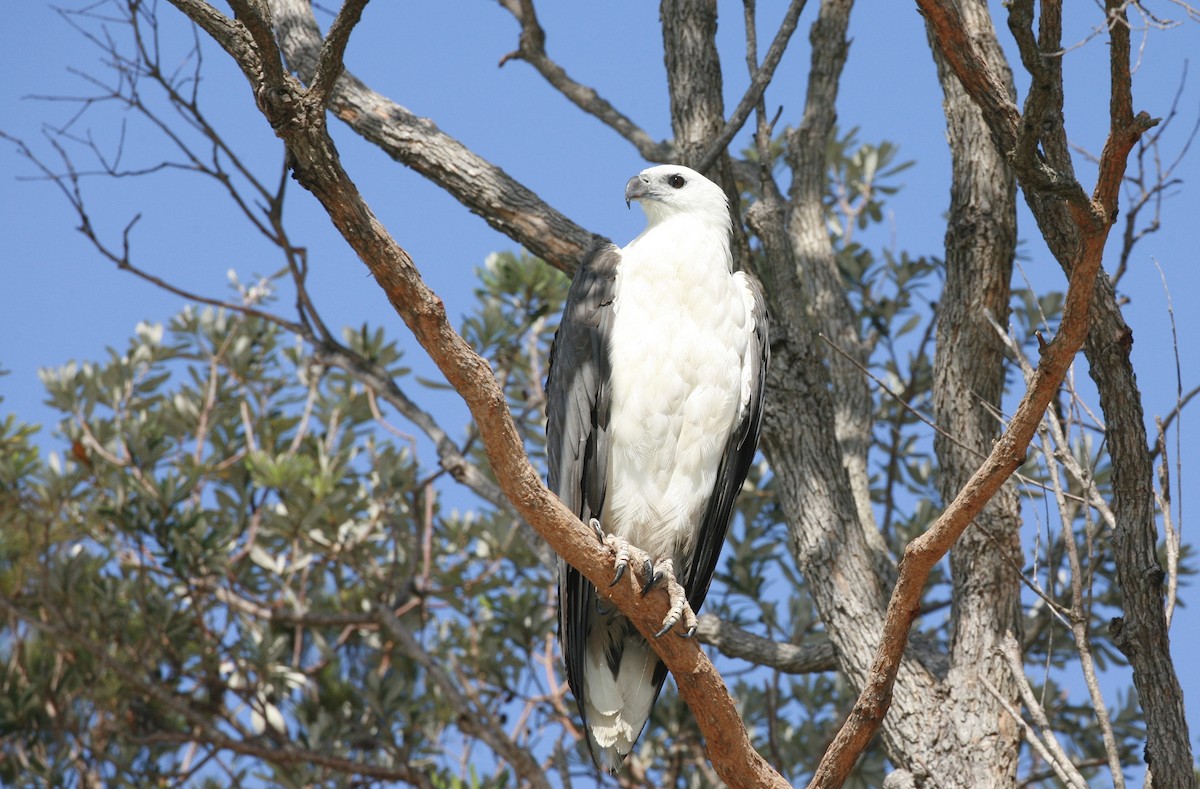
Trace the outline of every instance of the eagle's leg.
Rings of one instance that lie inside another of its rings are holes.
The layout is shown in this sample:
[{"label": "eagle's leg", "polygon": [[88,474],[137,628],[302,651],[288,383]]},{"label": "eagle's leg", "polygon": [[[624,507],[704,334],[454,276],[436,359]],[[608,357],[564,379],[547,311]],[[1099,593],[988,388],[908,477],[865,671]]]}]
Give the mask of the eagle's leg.
[{"label": "eagle's leg", "polygon": [[668,557],[659,562],[652,574],[648,573],[648,580],[642,591],[643,595],[655,586],[665,582],[671,605],[661,629],[655,633],[655,638],[660,637],[670,631],[678,624],[682,623],[685,629],[682,637],[689,638],[693,636],[698,626],[697,618],[686,598],[685,592],[676,579],[672,559]]}]

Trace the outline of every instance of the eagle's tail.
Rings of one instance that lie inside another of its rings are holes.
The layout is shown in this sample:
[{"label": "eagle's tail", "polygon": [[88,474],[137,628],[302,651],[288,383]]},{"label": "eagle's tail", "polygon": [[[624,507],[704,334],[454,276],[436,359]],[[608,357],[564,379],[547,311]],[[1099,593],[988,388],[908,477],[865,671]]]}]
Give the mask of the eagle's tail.
[{"label": "eagle's tail", "polygon": [[617,770],[634,745],[646,723],[665,678],[665,668],[645,640],[626,620],[623,626],[595,633],[588,639],[586,665],[584,673],[584,720],[588,733],[589,747],[598,766],[611,773]]}]

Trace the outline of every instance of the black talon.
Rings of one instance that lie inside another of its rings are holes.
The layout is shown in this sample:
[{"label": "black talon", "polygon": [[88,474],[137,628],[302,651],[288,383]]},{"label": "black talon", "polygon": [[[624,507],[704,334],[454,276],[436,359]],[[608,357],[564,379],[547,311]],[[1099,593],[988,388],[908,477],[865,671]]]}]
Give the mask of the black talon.
[{"label": "black talon", "polygon": [[654,634],[654,638],[659,638],[673,628],[676,622],[672,621],[664,625],[663,628]]},{"label": "black talon", "polygon": [[601,601],[598,596],[595,600],[595,608],[597,615],[602,616],[606,616],[612,613],[613,608],[606,608],[602,606]]},{"label": "black talon", "polygon": [[608,586],[610,588],[616,585],[624,575],[627,568],[627,563],[618,565],[613,579]]},{"label": "black talon", "polygon": [[643,565],[643,573],[647,578],[647,582],[642,586],[641,595],[644,596],[662,580],[664,576],[661,572],[654,571],[653,563],[648,558]]},{"label": "black talon", "polygon": [[604,535],[599,520],[595,518],[591,518],[589,521],[589,525],[593,530],[599,540],[603,543],[604,541]]},{"label": "black talon", "polygon": [[689,630],[684,633],[677,634],[682,638],[687,639],[693,638],[697,630],[697,625],[693,625]]}]

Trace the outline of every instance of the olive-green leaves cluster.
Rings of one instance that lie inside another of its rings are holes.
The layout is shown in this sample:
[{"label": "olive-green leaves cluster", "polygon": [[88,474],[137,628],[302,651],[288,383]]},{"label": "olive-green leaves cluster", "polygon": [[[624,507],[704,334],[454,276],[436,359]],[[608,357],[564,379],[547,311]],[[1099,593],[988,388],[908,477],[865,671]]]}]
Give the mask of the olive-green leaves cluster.
[{"label": "olive-green leaves cluster", "polygon": [[[529,671],[548,656],[553,621],[552,572],[513,519],[442,483],[433,453],[406,432],[410,427],[350,373],[321,364],[307,346],[270,321],[238,312],[187,308],[165,326],[141,324],[127,346],[94,363],[73,363],[43,373],[49,401],[63,416],[53,436],[8,417],[0,422],[0,570],[0,783],[7,785],[236,785],[252,778],[279,786],[356,785],[355,765],[457,785],[459,770],[448,754],[472,748],[456,727],[464,700],[444,693],[422,662],[427,657],[467,692],[469,703],[504,720],[533,696],[547,696],[545,673]],[[546,349],[545,314],[564,289],[540,261],[524,260],[484,285],[489,294],[471,320],[480,346],[493,349],[512,386],[539,376],[514,337]],[[344,331],[343,347],[401,382],[407,380],[399,349],[381,330],[364,327]],[[527,324],[509,333],[498,328],[514,310],[527,312]],[[480,771],[476,785],[504,785],[508,771]],[[554,707],[542,703],[527,726],[542,728]]]}]

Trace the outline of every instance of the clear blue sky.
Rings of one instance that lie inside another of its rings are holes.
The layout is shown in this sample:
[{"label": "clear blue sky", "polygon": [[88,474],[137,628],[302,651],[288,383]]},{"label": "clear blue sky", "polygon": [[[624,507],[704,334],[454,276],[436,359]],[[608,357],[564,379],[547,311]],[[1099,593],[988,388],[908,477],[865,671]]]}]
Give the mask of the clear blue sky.
[{"label": "clear blue sky", "polygon": [[[497,69],[499,58],[516,46],[517,27],[496,3],[453,0],[440,3],[373,3],[351,41],[346,63],[373,87],[438,125],[524,183],[581,225],[623,242],[639,231],[644,218],[622,204],[623,182],[644,165],[631,146],[556,94],[523,62]],[[0,262],[0,366],[13,372],[0,380],[1,411],[46,424],[54,417],[44,405],[37,368],[102,357],[108,346],[123,347],[138,320],[164,321],[182,306],[181,300],[117,270],[94,254],[61,195],[51,185],[17,181],[34,170],[0,141],[0,228],[7,245]],[[909,3],[863,3],[856,13],[851,52],[838,109],[841,127],[859,126],[862,141],[891,140],[917,165],[903,174],[904,190],[890,202],[889,233],[875,239],[915,254],[940,254],[949,189],[941,100],[920,17]],[[143,215],[132,237],[134,258],[144,268],[199,292],[225,297],[227,268],[244,277],[277,269],[281,262],[210,183],[175,172],[116,182],[96,179],[87,183],[93,221],[113,243],[134,214]],[[1177,173],[1184,180],[1162,205],[1163,230],[1140,244],[1122,287],[1135,336],[1134,357],[1148,415],[1166,414],[1175,402],[1175,370],[1162,284],[1153,261],[1161,265],[1174,299],[1185,390],[1200,382],[1200,315],[1191,302],[1199,290],[1199,147]],[[344,161],[375,210],[455,314],[472,303],[472,271],[490,252],[515,246],[439,190],[336,126]],[[550,56],[661,140],[670,134],[656,4],[625,0],[602,3],[540,3]],[[85,96],[96,91],[68,67],[98,74],[98,53],[42,2],[11,3],[0,37],[0,130],[27,140],[46,158],[54,155],[39,135],[43,123],[64,123],[76,107],[27,99],[31,95]],[[289,205],[294,240],[310,248],[313,292],[332,325],[383,324],[399,337],[404,330],[362,267],[298,187]],[[206,47],[204,102],[217,125],[262,178],[274,183],[281,167],[280,148],[255,109],[244,81],[215,47]],[[1072,142],[1096,154],[1102,145],[1107,112],[1107,42],[1097,38],[1066,55],[1068,129]],[[1200,52],[1200,26],[1194,23],[1148,33],[1135,80],[1135,108],[1165,115],[1190,53]],[[771,108],[783,105],[783,123],[798,121],[807,64],[807,30],[816,7],[808,9],[767,99]],[[1187,652],[1200,638],[1200,617],[1194,607],[1177,610],[1172,642],[1189,704],[1193,742],[1200,738],[1200,674]],[[742,57],[741,3],[723,0],[720,36],[727,76],[727,106],[732,107],[747,82]],[[1063,278],[1024,216],[1024,266],[1041,288],[1061,288]],[[128,168],[154,164],[162,158],[162,142],[130,119],[123,151]],[[1184,88],[1180,117],[1165,139],[1165,154],[1173,158],[1200,111],[1200,77],[1193,76]],[[98,107],[76,130],[93,133],[102,150],[115,151],[122,115]],[[1190,412],[1184,417],[1184,513],[1195,507],[1186,492],[1199,461]],[[762,51],[785,4],[760,3]],[[457,430],[466,412],[450,397],[439,405],[445,426]],[[1070,20],[1066,41],[1083,41],[1090,18]],[[47,449],[58,447],[49,428],[40,437]],[[174,26],[174,10],[163,3],[159,14]],[[1095,4],[1080,3],[1071,10],[1095,15]],[[1091,167],[1080,164],[1081,180],[1090,187]],[[1080,361],[1076,376],[1086,379],[1086,362]]]}]

